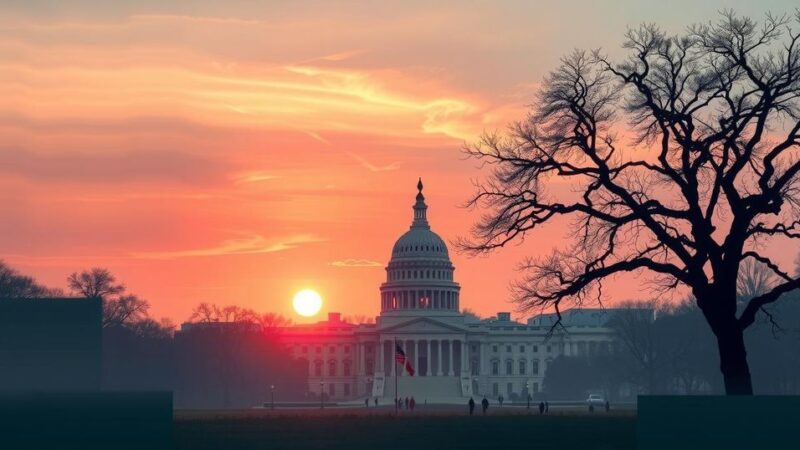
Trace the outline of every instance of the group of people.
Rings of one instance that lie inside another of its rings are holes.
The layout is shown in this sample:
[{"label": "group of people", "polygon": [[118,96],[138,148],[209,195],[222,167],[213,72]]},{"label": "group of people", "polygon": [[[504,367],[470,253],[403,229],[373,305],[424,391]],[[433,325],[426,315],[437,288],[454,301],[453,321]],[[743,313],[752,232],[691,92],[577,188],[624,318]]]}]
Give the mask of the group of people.
[{"label": "group of people", "polygon": [[[545,401],[541,401],[538,406],[540,414],[544,414],[549,412],[549,402]],[[482,412],[485,416],[489,406],[489,400],[484,396],[481,402]],[[473,398],[471,397],[468,402],[469,410],[469,414],[473,416],[476,404]],[[498,402],[502,407],[502,396],[498,398]],[[529,395],[528,402],[528,408],[530,408],[530,401],[531,399]]]},{"label": "group of people", "polygon": [[398,409],[405,409],[413,412],[415,408],[416,402],[413,396],[412,397],[398,398],[395,399],[396,403]]},{"label": "group of people", "polygon": [[[367,407],[368,409],[370,402],[370,398],[368,397],[366,398],[365,399],[365,407]],[[377,407],[378,405],[378,399],[376,396],[374,399],[374,406]]]},{"label": "group of people", "polygon": [[[485,415],[487,411],[489,406],[489,402],[487,398],[485,397],[481,400],[482,412]],[[468,402],[469,408],[469,415],[473,415],[476,404],[473,398],[471,397]]]}]

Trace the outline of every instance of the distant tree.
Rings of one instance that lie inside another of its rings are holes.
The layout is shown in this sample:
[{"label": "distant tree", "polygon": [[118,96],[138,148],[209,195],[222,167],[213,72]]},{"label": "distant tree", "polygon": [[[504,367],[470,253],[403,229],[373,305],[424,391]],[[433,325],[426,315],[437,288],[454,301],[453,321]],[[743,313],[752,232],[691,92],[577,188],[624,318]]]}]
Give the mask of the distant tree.
[{"label": "distant tree", "polygon": [[355,324],[369,324],[374,323],[374,318],[370,316],[355,314],[357,315],[347,316],[344,319],[345,322]]},{"label": "distant tree", "polygon": [[172,337],[176,327],[174,323],[168,319],[161,319],[160,321],[150,318],[145,318],[132,323],[129,327],[132,332],[137,336],[144,338],[155,339],[168,339]]},{"label": "distant tree", "polygon": [[40,284],[32,277],[23,275],[16,270],[6,264],[4,261],[0,260],[0,298],[30,298],[51,297],[63,295],[58,289],[51,289]]},{"label": "distant tree", "polygon": [[779,282],[779,279],[773,271],[765,264],[760,261],[753,259],[746,259],[741,264],[737,280],[737,293],[741,299],[748,300],[761,295],[773,288],[775,284]]},{"label": "distant tree", "polygon": [[[650,286],[663,292],[683,285],[691,293],[715,337],[726,393],[748,395],[754,393],[743,334],[763,308],[800,286],[800,279],[784,270],[764,252],[759,244],[773,237],[800,239],[800,159],[800,35],[790,27],[800,20],[800,10],[793,16],[767,16],[763,24],[724,11],[719,22],[693,26],[684,34],[672,38],[652,24],[629,30],[624,45],[631,55],[620,64],[612,63],[601,51],[572,53],[545,79],[529,118],[512,125],[507,134],[489,133],[466,151],[495,169],[468,204],[489,210],[474,227],[473,239],[460,242],[462,248],[475,253],[488,252],[523,238],[556,219],[571,220],[573,244],[546,257],[524,263],[525,277],[515,285],[515,297],[523,309],[554,306],[557,312],[563,300],[580,302],[601,297],[604,280],[619,273],[644,271],[654,275]],[[780,281],[738,308],[737,279],[743,262],[750,259],[762,262]],[[574,189],[547,189],[556,177]],[[622,130],[632,139],[630,147],[619,143]]]},{"label": "distant tree", "polygon": [[127,326],[148,318],[149,303],[135,295],[126,293],[126,288],[124,284],[118,283],[116,278],[108,269],[96,267],[88,270],[72,273],[67,279],[68,286],[74,295],[81,295],[88,298],[101,298],[103,305],[103,327]]},{"label": "distant tree", "polygon": [[104,298],[120,294],[125,291],[125,287],[122,283],[117,283],[116,278],[108,269],[96,267],[91,269],[72,273],[67,280],[69,289],[76,294],[91,298]]},{"label": "distant tree", "polygon": [[643,301],[641,302],[624,302],[609,320],[607,325],[614,330],[616,336],[625,348],[634,366],[633,370],[644,374],[644,385],[651,394],[658,392],[658,382],[660,367],[662,363],[662,348],[655,318],[655,313],[657,309],[656,301]]},{"label": "distant tree", "polygon": [[220,320],[221,313],[218,307],[215,305],[203,302],[194,308],[188,320],[191,323],[207,323],[216,322]]},{"label": "distant tree", "polygon": [[217,305],[203,302],[194,308],[188,322],[195,323],[209,323],[216,322],[243,323],[260,324],[264,318],[260,316],[254,310],[234,305],[221,307]]},{"label": "distant tree", "polygon": [[276,313],[264,313],[259,316],[259,323],[265,332],[270,332],[283,327],[286,327],[292,324],[291,320],[280,314]]},{"label": "distant tree", "polygon": [[128,294],[113,298],[108,297],[103,299],[103,327],[115,326],[132,325],[144,320],[148,319],[149,303],[145,300],[141,299],[135,295]]},{"label": "distant tree", "polygon": [[465,318],[465,320],[469,321],[480,322],[482,319],[482,317],[474,311],[468,308],[463,308],[465,309],[462,309],[461,313]]}]

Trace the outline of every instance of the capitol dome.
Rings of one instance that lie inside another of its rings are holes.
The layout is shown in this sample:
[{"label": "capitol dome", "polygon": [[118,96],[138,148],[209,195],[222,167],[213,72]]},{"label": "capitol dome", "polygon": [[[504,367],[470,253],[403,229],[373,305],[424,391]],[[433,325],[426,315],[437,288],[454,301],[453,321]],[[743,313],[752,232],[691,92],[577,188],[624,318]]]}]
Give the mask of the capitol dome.
[{"label": "capitol dome", "polygon": [[458,312],[460,286],[453,281],[454,268],[450,260],[446,243],[439,235],[432,231],[427,219],[427,207],[423,193],[423,185],[420,179],[417,185],[418,192],[413,207],[413,219],[409,230],[402,235],[394,244],[390,261],[386,268],[387,274],[386,282],[381,285],[382,313],[435,312]]}]

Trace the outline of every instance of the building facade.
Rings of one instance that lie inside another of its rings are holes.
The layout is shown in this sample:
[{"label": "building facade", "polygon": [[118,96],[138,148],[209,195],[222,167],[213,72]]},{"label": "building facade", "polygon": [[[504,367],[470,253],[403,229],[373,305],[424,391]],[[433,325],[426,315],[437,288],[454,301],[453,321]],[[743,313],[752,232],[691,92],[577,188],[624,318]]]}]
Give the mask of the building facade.
[{"label": "building facade", "polygon": [[[564,332],[551,334],[553,315],[536,316],[525,323],[512,321],[509,312],[499,312],[495,318],[481,320],[461,313],[460,289],[445,241],[431,229],[427,216],[427,207],[420,179],[410,229],[395,242],[386,270],[386,279],[379,289],[380,314],[374,324],[351,324],[343,321],[338,313],[329,314],[328,320],[313,324],[287,327],[282,333],[294,356],[308,365],[308,390],[316,394],[323,392],[331,399],[342,400],[370,397],[389,399],[414,395],[418,402],[457,401],[470,396],[504,397],[508,399],[534,397],[542,390],[544,376],[549,363],[559,355],[574,355],[610,351],[614,343],[612,331],[605,326],[606,310],[573,310],[563,313]],[[395,361],[395,346],[404,350],[415,372],[412,377]]]}]

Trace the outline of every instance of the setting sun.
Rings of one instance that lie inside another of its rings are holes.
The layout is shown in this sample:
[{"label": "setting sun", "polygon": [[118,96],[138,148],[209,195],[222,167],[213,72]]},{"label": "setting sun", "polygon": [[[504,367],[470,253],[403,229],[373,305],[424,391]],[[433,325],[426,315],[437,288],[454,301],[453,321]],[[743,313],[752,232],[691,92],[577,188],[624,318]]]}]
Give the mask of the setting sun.
[{"label": "setting sun", "polygon": [[311,289],[304,289],[295,294],[293,301],[293,307],[298,314],[305,317],[310,317],[316,315],[321,308],[322,304],[321,296],[315,291]]}]

